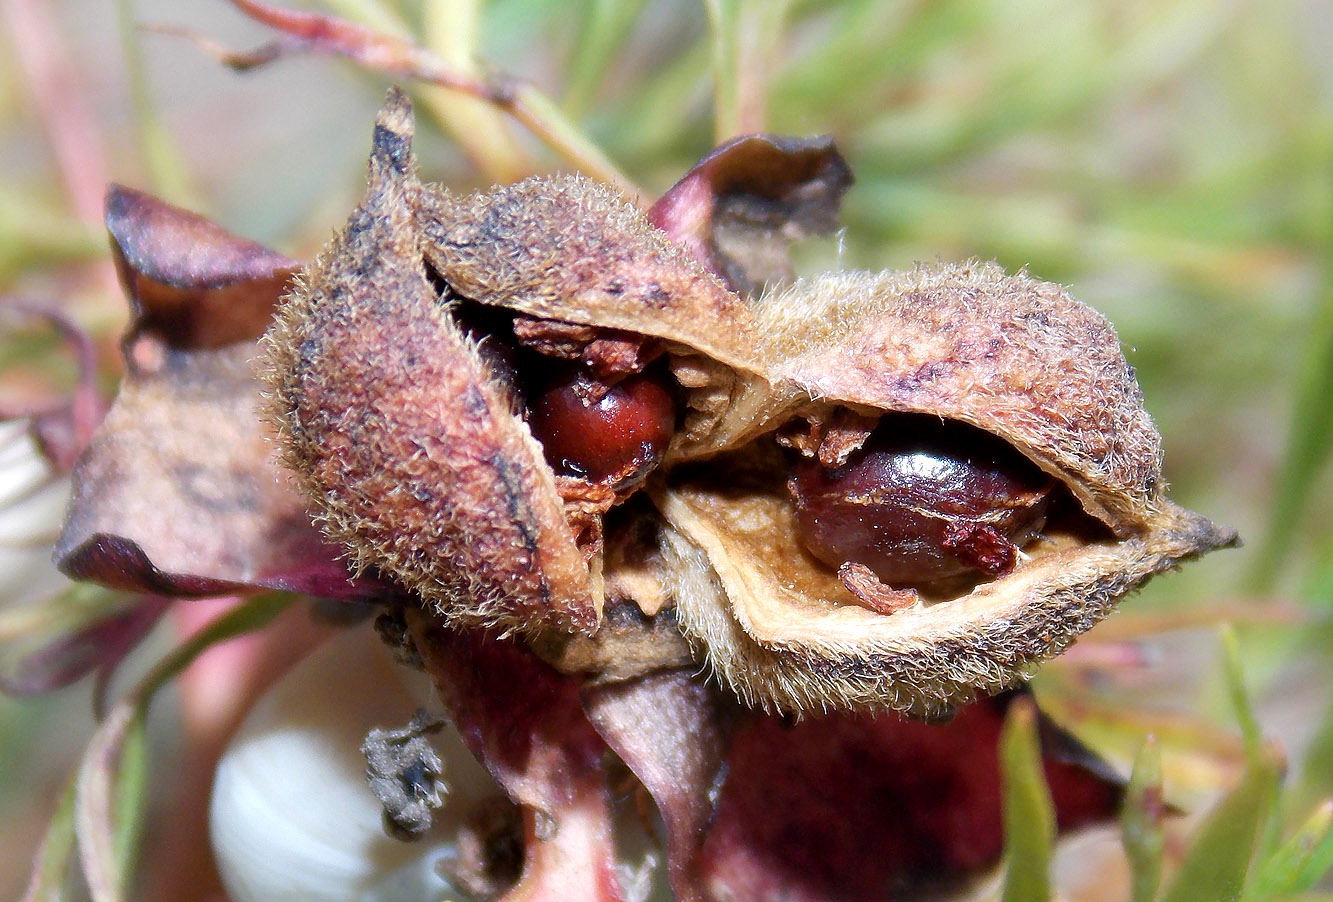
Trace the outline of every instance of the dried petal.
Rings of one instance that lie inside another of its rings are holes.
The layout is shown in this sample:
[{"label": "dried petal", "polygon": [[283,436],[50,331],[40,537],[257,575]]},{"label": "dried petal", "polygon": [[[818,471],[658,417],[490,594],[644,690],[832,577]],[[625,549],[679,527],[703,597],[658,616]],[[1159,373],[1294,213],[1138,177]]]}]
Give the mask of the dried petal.
[{"label": "dried petal", "polygon": [[518,900],[614,902],[623,898],[615,868],[616,860],[602,760],[607,748],[582,711],[579,693],[581,679],[558,674],[520,644],[480,631],[453,632],[426,611],[406,611],[410,630],[442,701],[471,751],[515,802],[523,806],[525,864],[519,885],[505,898]]},{"label": "dried petal", "polygon": [[715,148],[670,189],[648,212],[648,218],[738,293],[745,295],[790,281],[794,275],[788,248],[793,240],[834,231],[842,196],[852,181],[851,171],[829,137],[798,138],[770,135],[748,135]]},{"label": "dried petal", "polygon": [[[650,675],[640,680],[587,688],[584,693],[585,710],[600,734],[646,787],[661,812],[668,833],[668,868],[675,899],[685,902],[707,898],[696,864],[714,814],[715,792],[722,779],[732,716],[731,706],[714,689],[685,671],[673,671]],[[770,819],[781,819],[783,812],[771,809],[763,814]]]},{"label": "dried petal", "polygon": [[274,449],[259,421],[260,384],[256,378],[253,343],[218,350],[190,351],[162,348],[153,367],[132,368],[117,398],[75,470],[72,503],[54,554],[59,567],[69,576],[119,588],[168,595],[211,596],[260,585],[329,597],[364,597],[385,592],[386,586],[371,578],[354,584],[338,561],[339,550],[323,541],[311,524],[304,498],[288,483],[273,461]]},{"label": "dried petal", "polygon": [[127,652],[153,628],[166,607],[166,600],[156,597],[148,597],[115,606],[112,611],[73,631],[60,632],[35,648],[25,649],[11,660],[7,653],[0,674],[0,691],[13,696],[37,695],[70,685],[93,671],[108,673],[114,669]]},{"label": "dried petal", "polygon": [[435,605],[452,622],[530,630],[543,626],[591,630],[598,621],[601,601],[563,513],[552,473],[503,388],[488,380],[488,369],[427,281],[414,214],[410,106],[402,93],[394,91],[376,123],[368,195],[341,233],[302,278],[267,337],[273,417],[281,433],[285,460],[320,513],[326,536],[348,548],[359,567],[376,566]]},{"label": "dried petal", "polygon": [[[675,898],[686,900],[719,898],[824,900],[897,897],[924,886],[939,889],[995,866],[1003,846],[998,741],[1010,695],[961,708],[947,723],[931,724],[887,714],[869,718],[841,713],[794,722],[738,710],[714,690],[678,670],[623,684],[584,690],[585,705],[595,726],[654,796],[668,829],[668,859]],[[1116,817],[1124,781],[1071,736],[1043,717],[1040,723],[1045,774],[1052,791],[1060,831],[1071,831]]]},{"label": "dried petal", "polygon": [[[872,719],[841,714],[791,724],[774,717],[759,717],[738,732],[727,758],[727,772],[700,862],[701,877],[716,894],[738,899],[786,899],[795,902],[897,898],[928,888],[936,891],[997,863],[1003,847],[1000,780],[997,747],[1008,696],[964,707],[946,724],[928,724],[887,714]],[[1086,768],[1057,761],[1043,751],[1060,830],[1069,830],[1115,817],[1123,785]]]},{"label": "dried petal", "polygon": [[151,334],[180,350],[215,349],[259,338],[268,326],[276,300],[285,291],[300,264],[257,243],[235,236],[203,217],[136,190],[112,184],[106,194],[106,224],[112,239],[113,256],[121,282],[132,304],[134,318],[125,342],[128,348],[143,334]]},{"label": "dried petal", "polygon": [[288,483],[273,461],[273,449],[258,416],[261,387],[255,373],[255,342],[292,273],[293,261],[222,230],[219,226],[139,192],[113,187],[108,195],[108,223],[119,270],[137,311],[125,348],[127,374],[117,398],[76,467],[71,507],[54,555],[66,574],[119,588],[168,595],[204,596],[263,586],[332,597],[367,597],[387,590],[374,578],[351,583],[336,548],[324,542],[310,523],[303,498]]}]

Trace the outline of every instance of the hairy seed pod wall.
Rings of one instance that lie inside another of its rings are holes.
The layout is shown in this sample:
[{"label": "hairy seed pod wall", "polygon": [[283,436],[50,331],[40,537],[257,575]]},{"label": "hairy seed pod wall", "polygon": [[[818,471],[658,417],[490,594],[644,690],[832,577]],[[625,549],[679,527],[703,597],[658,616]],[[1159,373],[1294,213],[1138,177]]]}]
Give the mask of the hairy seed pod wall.
[{"label": "hairy seed pod wall", "polygon": [[521,635],[555,666],[617,680],[700,659],[747,704],[778,711],[894,709],[924,715],[1016,684],[1105,615],[1124,594],[1185,559],[1234,541],[1235,534],[1173,504],[1163,494],[1160,441],[1111,325],[1059,287],[978,262],[882,273],[834,272],[761,294],[741,293],[614,192],[579,177],[540,178],[462,198],[417,179],[411,148],[412,116],[405,97],[393,92],[376,125],[367,196],[284,305],[266,340],[272,413],[288,467],[314,503],[326,533],[356,560],[409,587],[456,628],[495,627]]}]

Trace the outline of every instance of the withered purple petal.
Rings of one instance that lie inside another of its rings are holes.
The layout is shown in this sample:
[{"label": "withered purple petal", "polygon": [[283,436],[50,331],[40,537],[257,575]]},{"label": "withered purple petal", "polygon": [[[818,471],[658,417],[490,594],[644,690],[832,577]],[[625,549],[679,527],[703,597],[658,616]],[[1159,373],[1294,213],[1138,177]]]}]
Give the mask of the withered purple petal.
[{"label": "withered purple petal", "polygon": [[27,652],[0,671],[0,691],[13,696],[37,695],[70,685],[92,671],[112,669],[131,648],[151,630],[167,606],[167,601],[159,597],[147,597],[132,603],[73,632],[64,634]]},{"label": "withered purple petal", "polygon": [[851,170],[828,136],[803,138],[769,135],[747,135],[715,148],[658,200],[648,212],[649,219],[739,293],[752,294],[766,285],[780,284],[794,277],[787,247],[795,239],[832,232],[837,226],[837,213],[844,193],[852,181]]},{"label": "withered purple petal", "polygon": [[112,240],[113,255],[122,284],[133,306],[134,318],[126,340],[127,347],[143,334],[150,334],[179,349],[214,349],[242,341],[253,341],[262,335],[272,315],[272,310],[300,264],[257,243],[233,235],[207,219],[143,192],[113,184],[106,195],[106,224]]}]

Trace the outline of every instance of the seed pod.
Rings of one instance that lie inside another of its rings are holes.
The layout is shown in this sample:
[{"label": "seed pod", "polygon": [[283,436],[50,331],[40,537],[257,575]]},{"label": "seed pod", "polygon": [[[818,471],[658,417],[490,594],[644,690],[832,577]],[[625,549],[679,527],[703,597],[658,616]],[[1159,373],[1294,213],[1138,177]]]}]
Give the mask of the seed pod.
[{"label": "seed pod", "polygon": [[683,387],[684,415],[666,459],[692,458],[709,445],[712,432],[735,399],[763,380],[757,370],[756,337],[747,305],[612,190],[577,175],[545,179],[529,179],[488,192],[460,197],[432,187],[421,193],[419,218],[425,256],[431,267],[456,296],[480,305],[499,307],[541,320],[641,336],[659,343],[664,350],[673,379]]},{"label": "seed pod", "polygon": [[[697,655],[746,703],[772,710],[885,709],[932,715],[975,696],[1012,687],[1110,611],[1119,597],[1179,561],[1234,542],[1236,535],[1170,503],[1161,492],[1160,442],[1111,326],[1058,287],[977,263],[880,274],[836,273],[749,301],[730,291],[616,195],[579,177],[534,179],[465,198],[419,183],[412,169],[410,109],[395,92],[377,121],[368,196],[285,305],[267,338],[272,405],[284,456],[332,537],[355,557],[435,605],[454,627],[497,626],[522,633],[556,667],[605,679],[628,679]],[[920,472],[902,436],[922,437],[934,476]]]},{"label": "seed pod", "polygon": [[[608,490],[632,487],[662,458],[674,437],[676,384],[688,410],[683,434],[707,436],[740,378],[755,381],[753,340],[743,303],[612,192],[581,178],[534,180],[461,200],[417,180],[411,146],[413,123],[408,99],[395,89],[376,121],[367,196],[343,230],[305,273],[266,337],[269,383],[284,465],[294,472],[329,537],[347,547],[358,568],[374,567],[432,603],[456,626],[495,626],[528,633],[596,629],[603,605],[600,516],[618,497]],[[590,407],[538,405],[537,429],[554,447],[544,452],[524,417],[524,398],[564,369],[567,351],[580,359]],[[546,459],[566,454],[604,487],[557,479]],[[635,375],[650,343],[666,360],[651,374]]]},{"label": "seed pod", "polygon": [[[760,414],[725,421],[717,433],[725,447],[707,471],[678,472],[654,497],[670,525],[665,538],[682,627],[704,648],[720,679],[753,705],[791,711],[888,707],[923,714],[1014,685],[1111,610],[1121,595],[1186,558],[1235,542],[1235,534],[1170,503],[1160,493],[1160,444],[1113,331],[1105,320],[1058,288],[984,264],[880,274],[834,273],[764,300],[758,314],[775,390]],[[856,594],[865,588],[808,552],[793,500],[783,490],[791,463],[771,438],[793,421],[827,422],[843,407],[886,430],[917,415],[974,427],[1002,441],[1056,481],[1075,503],[1048,522],[1010,573],[930,594],[898,613],[882,614]]]},{"label": "seed pod", "polygon": [[326,535],[348,548],[359,568],[376,567],[438,606],[448,619],[458,623],[595,628],[599,611],[591,577],[563,515],[561,500],[540,449],[511,410],[511,400],[486,378],[487,366],[447,313],[426,276],[415,216],[409,113],[404,95],[394,93],[376,122],[368,195],[346,226],[304,275],[266,337],[275,420],[281,436],[284,460],[316,506]]}]

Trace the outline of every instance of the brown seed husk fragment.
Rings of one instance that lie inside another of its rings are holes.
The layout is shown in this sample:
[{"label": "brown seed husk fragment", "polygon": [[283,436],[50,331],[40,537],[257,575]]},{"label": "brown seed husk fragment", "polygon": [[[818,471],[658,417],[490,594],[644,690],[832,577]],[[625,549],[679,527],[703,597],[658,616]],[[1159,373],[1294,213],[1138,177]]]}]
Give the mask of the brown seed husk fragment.
[{"label": "brown seed husk fragment", "polygon": [[[369,196],[284,307],[269,339],[274,408],[288,463],[319,508],[328,535],[437,605],[451,629],[488,624],[528,633],[531,647],[562,669],[606,681],[628,680],[704,656],[720,681],[750,705],[785,712],[896,710],[924,716],[1014,686],[1108,612],[1122,595],[1179,561],[1235,542],[1235,534],[1170,503],[1162,493],[1160,442],[1111,325],[1060,288],[976,262],[895,273],[836,273],[746,301],[610,191],[579,177],[534,179],[463,198],[418,183],[412,167],[410,110],[396,93],[378,119]],[[791,458],[802,454],[836,467],[900,413],[964,422],[1005,440],[1064,485],[1058,512],[1005,576],[977,584],[920,586],[918,599],[812,558],[802,543],[786,481]],[[635,371],[660,354],[684,398],[684,417],[633,518],[619,496],[599,501],[558,485],[523,421],[504,365],[489,366],[446,307],[456,300],[462,320],[489,306],[509,312],[493,318],[530,355],[574,359],[612,374]],[[789,210],[761,202],[740,212],[775,228],[801,208],[799,177]],[[745,280],[770,271],[771,230],[745,256]],[[561,632],[600,626],[604,592],[613,607],[601,634],[572,640]],[[583,557],[574,529],[606,539],[604,551]],[[675,226],[686,230],[690,196],[668,202]],[[729,255],[710,232],[718,220],[690,239]],[[843,182],[821,182],[830,216]],[[616,534],[629,521],[651,542]]]},{"label": "brown seed husk fragment", "polygon": [[395,90],[376,122],[368,196],[289,298],[267,338],[276,421],[282,436],[284,459],[318,507],[326,534],[348,547],[359,565],[377,567],[437,606],[451,624],[520,630],[595,628],[601,610],[591,574],[566,523],[552,474],[502,386],[488,380],[486,367],[426,278],[414,207],[418,189],[413,174],[410,108],[404,96]]}]

